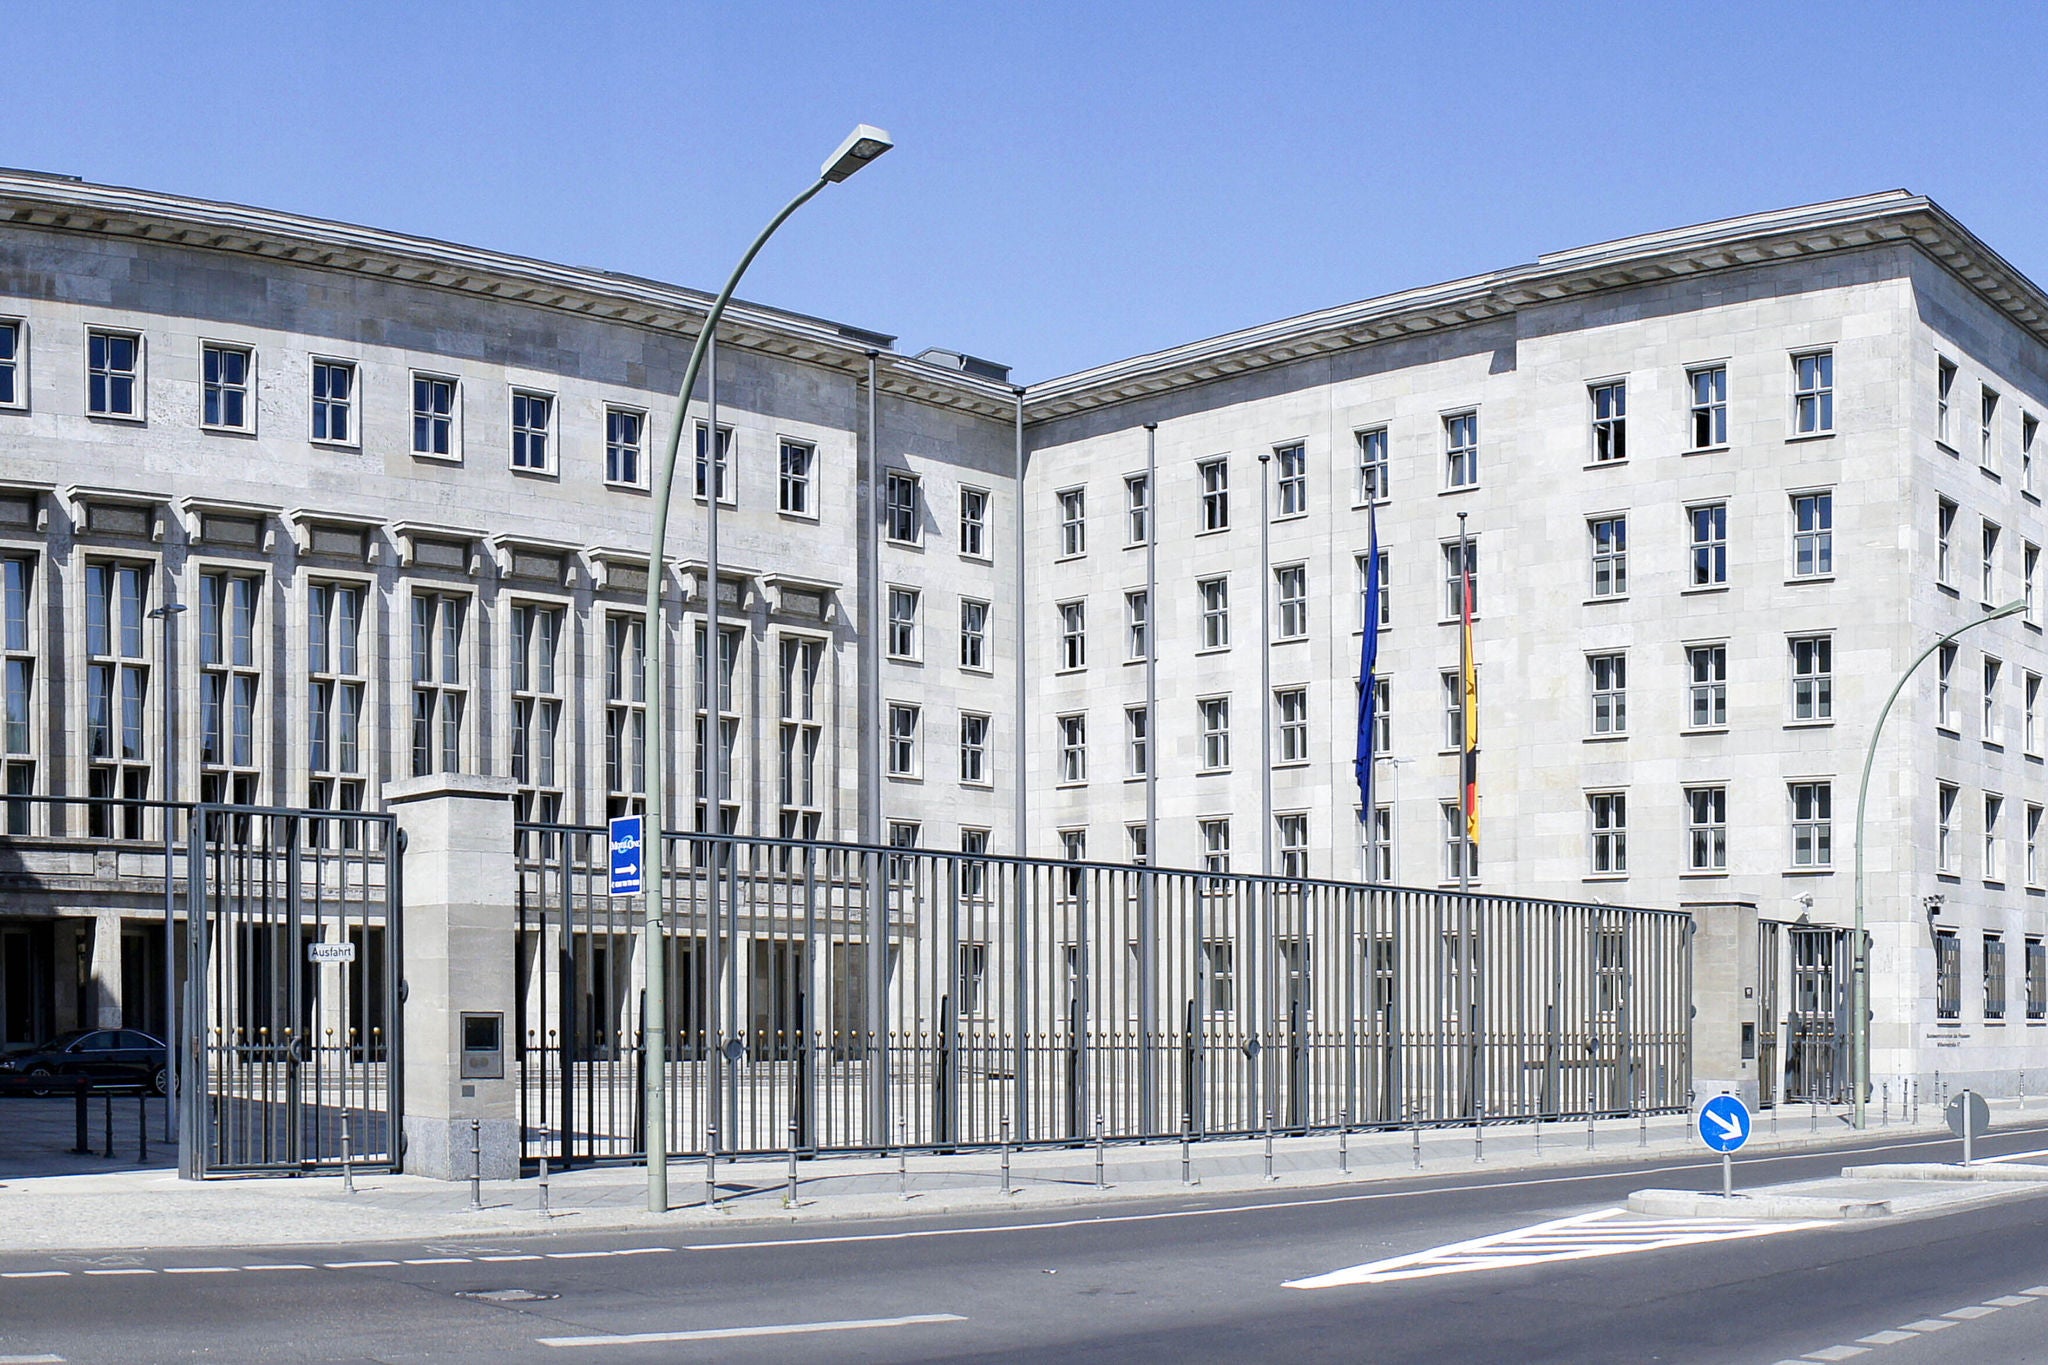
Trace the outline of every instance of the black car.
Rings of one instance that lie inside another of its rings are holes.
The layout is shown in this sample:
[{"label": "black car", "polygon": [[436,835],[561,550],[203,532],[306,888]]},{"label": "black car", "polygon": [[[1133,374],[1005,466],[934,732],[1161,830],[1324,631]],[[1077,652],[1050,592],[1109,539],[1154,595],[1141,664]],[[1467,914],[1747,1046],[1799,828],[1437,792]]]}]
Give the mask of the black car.
[{"label": "black car", "polygon": [[39,1046],[13,1050],[0,1055],[0,1090],[24,1090],[36,1096],[73,1090],[81,1076],[94,1088],[147,1089],[160,1096],[168,1092],[167,1049],[165,1043],[151,1035],[134,1029],[70,1030]]}]

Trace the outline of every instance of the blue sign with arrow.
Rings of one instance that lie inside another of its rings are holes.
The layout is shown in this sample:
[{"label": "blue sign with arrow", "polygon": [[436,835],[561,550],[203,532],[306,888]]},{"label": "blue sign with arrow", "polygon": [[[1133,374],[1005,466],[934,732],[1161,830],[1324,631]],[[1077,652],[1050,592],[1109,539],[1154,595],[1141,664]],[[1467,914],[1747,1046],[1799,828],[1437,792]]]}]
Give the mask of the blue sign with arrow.
[{"label": "blue sign with arrow", "polygon": [[612,818],[609,822],[610,875],[610,895],[615,896],[639,895],[643,891],[643,818],[640,814]]},{"label": "blue sign with arrow", "polygon": [[1700,1110],[1697,1119],[1698,1131],[1705,1145],[1714,1152],[1725,1154],[1738,1150],[1746,1143],[1751,1131],[1751,1115],[1739,1098],[1726,1094],[1712,1097]]}]

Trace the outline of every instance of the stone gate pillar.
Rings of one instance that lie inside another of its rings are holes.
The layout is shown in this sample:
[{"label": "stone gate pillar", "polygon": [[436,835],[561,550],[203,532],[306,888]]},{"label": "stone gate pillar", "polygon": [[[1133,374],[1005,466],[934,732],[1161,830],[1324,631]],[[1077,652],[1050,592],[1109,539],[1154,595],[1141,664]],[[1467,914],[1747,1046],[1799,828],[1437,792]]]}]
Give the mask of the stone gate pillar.
[{"label": "stone gate pillar", "polygon": [[[438,774],[386,783],[382,796],[403,837],[400,982],[403,1028],[403,1171],[440,1179],[467,1179],[471,1173],[471,1120],[479,1121],[484,1178],[516,1179],[521,1151],[514,1056],[516,900],[512,797],[516,788],[510,779],[457,774]],[[494,1061],[478,1052],[494,1023],[499,1047]]]},{"label": "stone gate pillar", "polygon": [[1694,916],[1696,927],[1693,944],[1693,1037],[1695,1106],[1726,1090],[1754,1111],[1760,1100],[1758,1057],[1759,1029],[1770,1025],[1758,1017],[1757,908],[1751,901],[1688,902],[1682,906]]}]

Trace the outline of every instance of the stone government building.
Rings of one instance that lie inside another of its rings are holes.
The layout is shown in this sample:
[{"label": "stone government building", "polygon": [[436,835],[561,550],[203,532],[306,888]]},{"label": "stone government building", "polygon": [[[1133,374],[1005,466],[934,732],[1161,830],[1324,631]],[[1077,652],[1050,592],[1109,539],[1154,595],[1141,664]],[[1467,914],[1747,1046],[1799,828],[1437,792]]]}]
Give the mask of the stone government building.
[{"label": "stone government building", "polygon": [[[1691,909],[1734,967],[1702,986],[1766,1096],[1840,1091],[1857,778],[1876,711],[1900,670],[1939,635],[2022,595],[2025,614],[1972,631],[1925,666],[1885,730],[1869,812],[1875,1076],[1942,1073],[1999,1092],[2048,1067],[2042,595],[2039,417],[2048,410],[2048,297],[1931,201],[1899,191],[1645,235],[1248,329],[1018,389],[1001,366],[782,310],[736,304],[719,333],[717,438],[695,405],[671,533],[670,782],[709,821],[696,755],[714,732],[728,753],[718,819],[734,831],[1436,886],[1458,883],[1458,536],[1469,530],[1477,599],[1482,825],[1473,885],[1508,893]],[[384,782],[448,771],[512,777],[522,818],[593,824],[637,801],[649,484],[705,293],[277,212],[0,171],[0,565],[4,565],[5,793],[378,809]],[[123,860],[163,832],[149,807],[70,810],[14,799],[0,856],[0,1043],[86,1022],[161,1026],[161,883]],[[1375,500],[1383,571],[1376,807],[1361,821],[1351,771],[1369,500]],[[720,496],[721,640],[704,639],[703,496]],[[178,746],[174,792],[161,767],[166,717]]]}]

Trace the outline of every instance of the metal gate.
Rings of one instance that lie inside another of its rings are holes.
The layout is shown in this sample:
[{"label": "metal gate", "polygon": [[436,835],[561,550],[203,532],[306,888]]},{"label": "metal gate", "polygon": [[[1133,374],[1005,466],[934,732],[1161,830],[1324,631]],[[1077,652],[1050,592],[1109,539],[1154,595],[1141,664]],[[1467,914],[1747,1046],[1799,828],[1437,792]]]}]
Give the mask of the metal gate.
[{"label": "metal gate", "polygon": [[386,815],[203,805],[194,810],[186,845],[189,898],[186,986],[182,1005],[180,1097],[186,1174],[339,1170],[345,1156],[360,1167],[396,1169],[400,1159],[399,853],[394,820]]}]

